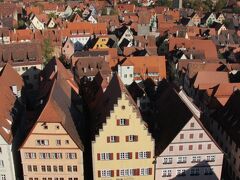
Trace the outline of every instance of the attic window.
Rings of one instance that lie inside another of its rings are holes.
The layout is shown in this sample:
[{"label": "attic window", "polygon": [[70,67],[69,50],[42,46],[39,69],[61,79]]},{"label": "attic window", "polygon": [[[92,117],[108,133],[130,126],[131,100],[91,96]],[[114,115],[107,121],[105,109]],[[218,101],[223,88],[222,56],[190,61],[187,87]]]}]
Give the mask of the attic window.
[{"label": "attic window", "polygon": [[192,129],[194,127],[194,123],[191,123],[190,126]]},{"label": "attic window", "polygon": [[48,126],[46,125],[43,126],[44,129],[48,129]]},{"label": "attic window", "polygon": [[56,129],[60,129],[59,125],[56,125]]},{"label": "attic window", "polygon": [[124,105],[121,107],[123,111],[124,109],[125,111],[125,106]]}]

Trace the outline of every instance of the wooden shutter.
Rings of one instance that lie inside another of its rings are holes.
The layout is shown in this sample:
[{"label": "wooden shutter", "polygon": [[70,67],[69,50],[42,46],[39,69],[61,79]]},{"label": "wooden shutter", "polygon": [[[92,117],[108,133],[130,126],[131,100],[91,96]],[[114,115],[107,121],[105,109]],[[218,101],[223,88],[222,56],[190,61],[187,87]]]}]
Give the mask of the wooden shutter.
[{"label": "wooden shutter", "polygon": [[147,158],[151,158],[151,152],[149,151],[147,151]]},{"label": "wooden shutter", "polygon": [[135,158],[138,159],[138,152],[135,153]]},{"label": "wooden shutter", "polygon": [[113,160],[113,153],[110,153],[110,160]]},{"label": "wooden shutter", "polygon": [[126,124],[124,125],[129,125],[129,119],[126,119]]},{"label": "wooden shutter", "polygon": [[118,118],[117,120],[117,126],[121,125],[120,124],[120,120]]},{"label": "wooden shutter", "polygon": [[129,136],[126,136],[126,142],[129,142]]},{"label": "wooden shutter", "polygon": [[108,135],[107,139],[107,143],[111,142],[110,141],[110,137]]},{"label": "wooden shutter", "polygon": [[119,160],[119,153],[117,153],[117,160]]},{"label": "wooden shutter", "polygon": [[111,177],[114,177],[114,170],[111,170]]},{"label": "wooden shutter", "polygon": [[117,176],[119,176],[119,170],[117,170]]},{"label": "wooden shutter", "polygon": [[134,137],[134,141],[136,141],[137,143],[138,139],[138,135],[135,135]]},{"label": "wooden shutter", "polygon": [[102,171],[98,170],[98,177],[101,177],[101,172]]},{"label": "wooden shutter", "polygon": [[129,152],[129,159],[132,159],[132,152]]},{"label": "wooden shutter", "polygon": [[97,153],[97,160],[100,160],[100,153]]},{"label": "wooden shutter", "polygon": [[152,175],[152,168],[149,168],[149,175]]},{"label": "wooden shutter", "polygon": [[140,169],[136,169],[136,175],[139,176],[140,174]]},{"label": "wooden shutter", "polygon": [[119,136],[115,136],[116,140],[116,142],[119,142]]}]

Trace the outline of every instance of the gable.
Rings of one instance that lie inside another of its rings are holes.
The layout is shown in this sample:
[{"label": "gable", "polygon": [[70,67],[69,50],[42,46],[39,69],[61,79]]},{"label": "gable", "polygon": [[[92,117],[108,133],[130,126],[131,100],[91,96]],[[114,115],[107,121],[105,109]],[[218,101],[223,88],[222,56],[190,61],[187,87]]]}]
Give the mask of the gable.
[{"label": "gable", "polygon": [[[141,119],[140,114],[137,110],[135,110],[134,106],[132,103],[128,98],[129,98],[127,94],[123,93],[122,92],[122,96],[118,99],[117,104],[115,104],[113,109],[110,113],[106,120],[106,123],[103,123],[103,127],[99,130],[99,134],[95,136],[95,140],[92,145],[96,148],[102,148],[101,146],[106,143],[106,147],[104,148],[112,147],[111,143],[107,143],[107,136],[119,136],[120,138],[120,145],[126,143],[125,138],[126,136],[131,135],[138,135],[138,139],[142,141],[140,146],[149,146],[149,148],[153,147],[153,140],[144,121]],[[125,126],[120,126],[116,123],[118,119],[128,119],[129,123],[129,125]],[[126,147],[122,145],[122,150],[126,149]]]},{"label": "gable", "polygon": [[58,139],[62,141],[68,140],[69,142],[69,144],[65,146],[69,146],[73,148],[78,148],[78,146],[76,144],[68,134],[64,128],[60,123],[47,123],[39,122],[35,124],[35,125],[29,133],[29,134],[25,140],[26,141],[22,144],[21,149],[28,148],[34,148],[39,145],[36,144],[37,139],[38,140],[45,140],[45,139],[49,140],[49,145],[46,147],[52,147],[50,148],[56,147],[54,148],[58,148],[60,147],[56,145],[56,140]]}]

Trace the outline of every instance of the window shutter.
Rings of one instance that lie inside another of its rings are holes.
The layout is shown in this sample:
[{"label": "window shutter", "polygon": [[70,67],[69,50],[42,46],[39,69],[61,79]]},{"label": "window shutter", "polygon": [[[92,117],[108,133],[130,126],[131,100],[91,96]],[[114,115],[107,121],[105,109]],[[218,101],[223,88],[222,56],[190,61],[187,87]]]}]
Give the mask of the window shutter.
[{"label": "window shutter", "polygon": [[119,161],[119,153],[117,153],[117,158]]},{"label": "window shutter", "polygon": [[129,125],[129,119],[126,119],[126,125]]},{"label": "window shutter", "polygon": [[116,136],[116,142],[119,142],[119,136]]},{"label": "window shutter", "polygon": [[108,135],[107,139],[107,143],[111,142],[110,141],[110,137]]},{"label": "window shutter", "polygon": [[126,136],[126,142],[129,142],[129,136]]},{"label": "window shutter", "polygon": [[114,177],[114,170],[111,170],[111,177]]},{"label": "window shutter", "polygon": [[147,158],[151,158],[151,152],[149,150],[147,153]]},{"label": "window shutter", "polygon": [[149,175],[152,175],[152,168],[149,168]]},{"label": "window shutter", "polygon": [[113,153],[110,153],[110,160],[113,160]]},{"label": "window shutter", "polygon": [[120,120],[118,118],[117,120],[117,126],[121,125],[120,124]]},{"label": "window shutter", "polygon": [[119,176],[119,170],[117,170],[117,176]]},{"label": "window shutter", "polygon": [[129,159],[132,159],[132,152],[129,152]]},{"label": "window shutter", "polygon": [[138,135],[135,135],[134,138],[135,141],[138,141]]},{"label": "window shutter", "polygon": [[97,160],[100,160],[100,153],[97,153]]},{"label": "window shutter", "polygon": [[135,158],[138,159],[138,152],[135,153]]},{"label": "window shutter", "polygon": [[98,177],[101,177],[101,172],[102,171],[98,170]]},{"label": "window shutter", "polygon": [[140,169],[135,169],[137,170],[136,173],[137,171],[136,175],[139,176],[140,174]]}]

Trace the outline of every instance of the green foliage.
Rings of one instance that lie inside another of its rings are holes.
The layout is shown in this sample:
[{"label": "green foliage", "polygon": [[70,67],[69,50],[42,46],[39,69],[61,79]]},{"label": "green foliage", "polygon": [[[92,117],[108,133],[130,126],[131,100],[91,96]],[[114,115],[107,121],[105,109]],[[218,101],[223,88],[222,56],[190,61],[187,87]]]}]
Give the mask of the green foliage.
[{"label": "green foliage", "polygon": [[57,17],[58,16],[54,13],[50,13],[49,15],[48,13],[48,17],[49,19],[52,18],[56,19]]},{"label": "green foliage", "polygon": [[240,7],[234,7],[233,9],[233,13],[239,14],[240,12]]},{"label": "green foliage", "polygon": [[42,47],[44,59],[44,64],[47,64],[53,57],[53,51],[54,51],[51,41],[48,39],[44,39],[43,43],[43,47]]},{"label": "green foliage", "polygon": [[18,29],[24,29],[25,27],[25,21],[21,19],[18,21]]},{"label": "green foliage", "polygon": [[107,15],[107,8],[106,7],[102,9],[102,14],[100,15]]},{"label": "green foliage", "polygon": [[172,7],[173,3],[172,5],[172,0],[159,0],[156,2],[156,6],[163,6]]},{"label": "green foliage", "polygon": [[138,2],[136,1],[138,0],[136,0],[132,2],[135,6],[140,7],[142,6],[142,4]]},{"label": "green foliage", "polygon": [[215,6],[215,11],[218,12],[222,10],[223,8],[227,6],[227,0],[218,0]]},{"label": "green foliage", "polygon": [[118,15],[118,11],[114,9],[113,8],[110,12],[110,15]]}]

